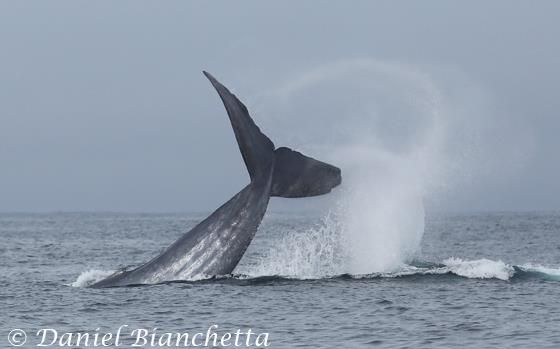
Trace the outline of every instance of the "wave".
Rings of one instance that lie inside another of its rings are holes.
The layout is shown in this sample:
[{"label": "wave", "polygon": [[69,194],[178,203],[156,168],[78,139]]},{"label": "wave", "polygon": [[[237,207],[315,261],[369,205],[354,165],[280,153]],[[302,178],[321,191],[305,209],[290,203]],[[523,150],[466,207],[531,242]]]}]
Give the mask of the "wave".
[{"label": "wave", "polygon": [[547,267],[542,265],[530,264],[525,264],[514,268],[520,273],[527,273],[531,275],[536,275],[544,279],[549,280],[556,281],[560,281],[560,268],[555,268]]},{"label": "wave", "polygon": [[519,265],[510,265],[500,260],[481,259],[473,260],[465,260],[458,258],[448,258],[439,264],[435,263],[419,263],[416,265],[405,265],[400,269],[393,272],[379,273],[375,273],[364,275],[348,275],[352,278],[370,279],[371,278],[399,278],[403,277],[431,275],[452,276],[470,279],[492,279],[504,281],[509,281],[527,279],[541,279],[553,281],[560,281],[560,268],[547,267],[542,265],[529,264]]},{"label": "wave", "polygon": [[[458,258],[449,258],[440,263],[420,262],[408,265],[404,265],[393,271],[357,275],[348,274],[334,275],[315,279],[307,277],[303,278],[297,276],[283,275],[253,275],[239,274],[192,280],[176,280],[168,283],[198,283],[219,282],[249,284],[258,284],[274,282],[312,281],[323,280],[354,280],[383,279],[387,278],[400,279],[415,278],[427,276],[438,277],[456,277],[470,279],[492,279],[504,281],[529,280],[534,279],[553,281],[560,281],[560,268],[553,267],[536,264],[510,265],[500,260],[481,259],[473,260],[465,260]],[[92,269],[81,273],[75,281],[68,285],[74,287],[87,287],[114,273],[114,271],[108,271]]]}]

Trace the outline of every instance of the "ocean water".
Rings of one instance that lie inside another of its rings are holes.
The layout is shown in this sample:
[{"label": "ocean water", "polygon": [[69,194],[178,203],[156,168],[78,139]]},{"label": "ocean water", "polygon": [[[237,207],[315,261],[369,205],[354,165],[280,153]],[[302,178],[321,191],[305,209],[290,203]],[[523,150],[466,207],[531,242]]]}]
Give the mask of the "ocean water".
[{"label": "ocean water", "polygon": [[[232,276],[215,279],[136,287],[92,289],[85,286],[117,269],[141,264],[158,253],[205,216],[201,214],[127,214],[105,213],[0,214],[0,273],[2,280],[0,291],[0,347],[9,348],[8,335],[15,328],[27,331],[27,341],[22,348],[34,348],[39,340],[34,334],[41,328],[52,328],[59,332],[114,332],[123,324],[128,329],[145,328],[155,332],[205,332],[213,324],[219,333],[251,328],[256,333],[269,333],[270,348],[560,348],[560,213],[499,213],[449,214],[427,212],[421,250],[405,264],[365,274],[351,275],[343,273],[346,256],[338,250],[335,223],[318,214],[268,213],[247,253]],[[123,348],[133,344],[125,338]]]}]

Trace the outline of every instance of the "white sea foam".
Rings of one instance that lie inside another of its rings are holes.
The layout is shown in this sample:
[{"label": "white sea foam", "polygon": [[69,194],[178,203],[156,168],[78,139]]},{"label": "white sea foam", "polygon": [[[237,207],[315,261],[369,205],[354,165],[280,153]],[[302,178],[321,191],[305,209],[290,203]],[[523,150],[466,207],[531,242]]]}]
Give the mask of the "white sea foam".
[{"label": "white sea foam", "polygon": [[397,270],[390,272],[373,273],[366,275],[354,275],[355,278],[369,278],[373,277],[392,278],[402,277],[416,275],[442,275],[450,273],[459,276],[472,279],[497,279],[506,281],[511,279],[515,273],[515,268],[501,261],[495,261],[487,259],[469,260],[464,260],[457,258],[448,258],[439,266],[423,267],[419,267],[411,265],[401,265]]},{"label": "white sea foam", "polygon": [[74,282],[69,285],[75,287],[86,287],[109,276],[115,272],[113,271],[109,271],[101,270],[91,269],[81,273],[78,277]]},{"label": "white sea foam", "polygon": [[486,279],[491,279],[493,278],[503,280],[509,280],[515,273],[513,266],[507,264],[500,260],[496,261],[487,259],[469,260],[463,260],[459,258],[449,258],[442,262],[447,267],[443,270],[447,269],[451,272],[457,275],[469,278]]}]

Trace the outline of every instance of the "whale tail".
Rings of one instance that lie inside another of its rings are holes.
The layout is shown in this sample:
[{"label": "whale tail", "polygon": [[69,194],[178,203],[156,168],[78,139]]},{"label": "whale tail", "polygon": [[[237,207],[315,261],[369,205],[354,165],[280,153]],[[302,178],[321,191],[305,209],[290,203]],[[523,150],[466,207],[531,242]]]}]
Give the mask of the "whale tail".
[{"label": "whale tail", "polygon": [[252,181],[256,180],[266,173],[270,166],[274,166],[271,190],[271,196],[293,198],[315,196],[325,194],[341,183],[341,172],[339,168],[306,156],[298,152],[285,147],[280,147],[276,150],[274,143],[263,133],[251,118],[245,105],[232,93],[209,73],[204,71],[204,75],[208,78],[218,93],[224,105],[229,117],[238,145]]}]

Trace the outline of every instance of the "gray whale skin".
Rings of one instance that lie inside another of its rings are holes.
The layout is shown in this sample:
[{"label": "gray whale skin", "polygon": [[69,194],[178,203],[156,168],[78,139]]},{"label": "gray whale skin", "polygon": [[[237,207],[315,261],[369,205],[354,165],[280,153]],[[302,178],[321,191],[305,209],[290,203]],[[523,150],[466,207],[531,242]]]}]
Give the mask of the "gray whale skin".
[{"label": "gray whale skin", "polygon": [[276,148],[272,141],[263,134],[251,118],[245,105],[224,86],[208,73],[204,72],[220,96],[229,117],[240,150],[250,176],[250,183],[238,193],[192,229],[182,236],[159,255],[148,262],[132,270],[120,271],[91,285],[90,287],[108,287],[159,283],[172,281],[185,280],[231,274],[251,242],[264,215],[271,196],[293,198],[315,196],[325,194],[341,183],[341,172],[339,168],[311,158],[285,147]]}]

